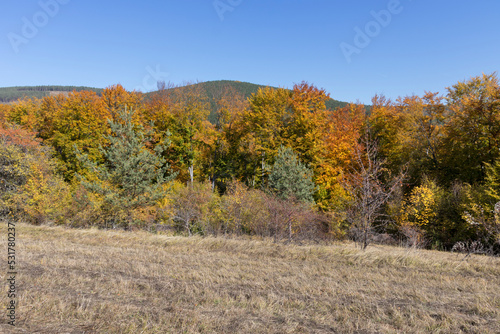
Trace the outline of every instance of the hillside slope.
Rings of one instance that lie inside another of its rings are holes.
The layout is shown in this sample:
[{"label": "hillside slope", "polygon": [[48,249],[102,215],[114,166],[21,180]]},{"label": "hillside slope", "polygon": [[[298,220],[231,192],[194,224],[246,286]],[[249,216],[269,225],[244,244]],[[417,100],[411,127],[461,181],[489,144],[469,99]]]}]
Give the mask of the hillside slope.
[{"label": "hillside slope", "polygon": [[[231,87],[233,88],[247,98],[251,96],[251,94],[255,93],[261,88],[267,87],[266,85],[262,85],[245,82],[238,81],[222,80],[216,81],[210,81],[199,83],[204,89],[206,92],[208,97],[212,100],[219,97],[220,92],[224,91],[224,87]],[[348,103],[332,99],[329,99],[326,104],[327,108],[332,109],[345,106]]]},{"label": "hillside slope", "polygon": [[[373,245],[363,252],[350,243],[340,243],[328,246],[314,245],[307,246],[287,245],[260,240],[168,236],[139,232],[88,230],[16,224],[17,313],[17,328],[7,325],[5,311],[0,320],[0,332],[11,333],[347,333],[500,333],[500,259],[473,255],[466,261],[456,254]],[[7,224],[1,224],[0,246],[7,253]],[[0,305],[8,305],[7,292],[0,294]]]},{"label": "hillside slope", "polygon": [[[201,88],[201,89],[205,94],[210,104],[211,112],[209,118],[210,121],[214,121],[216,108],[217,108],[216,103],[220,98],[226,89],[230,88],[239,93],[246,98],[250,97],[252,94],[257,92],[261,88],[269,87],[268,86],[239,81],[225,80],[218,80],[216,81],[210,81],[193,84]],[[333,110],[339,107],[343,107],[349,103],[346,102],[330,99],[325,104],[327,108]],[[147,97],[151,97],[158,93],[156,92],[151,92],[146,94]],[[181,87],[170,88],[176,90],[183,89],[182,85]]]},{"label": "hillside slope", "polygon": [[[238,81],[228,80],[219,80],[215,81],[210,81],[193,84],[200,86],[205,91],[208,98],[213,101],[220,98],[222,92],[227,88],[232,88],[241,94],[246,98],[250,97],[252,94],[257,92],[260,88],[264,88],[269,86]],[[326,104],[326,108],[333,109],[345,106],[347,102],[340,101],[332,99],[329,99]],[[179,89],[183,87],[178,87],[173,89]],[[155,94],[155,92],[151,92],[150,94]],[[270,86],[273,88],[278,88],[274,87]]]},{"label": "hillside slope", "polygon": [[[56,93],[87,90],[99,93],[103,92],[101,88],[97,88],[81,86],[17,86],[15,87],[0,87],[0,102],[6,103],[27,97],[30,98],[41,98]],[[230,87],[247,98],[252,94],[257,92],[259,88],[263,88],[267,86],[245,82],[228,80],[219,80],[217,81],[208,81],[195,84],[200,86],[205,92],[212,106],[212,109],[215,108],[215,101],[220,98],[221,94],[226,88]],[[345,106],[348,103],[332,99],[331,99],[326,102],[327,108],[332,109]],[[146,96],[154,95],[157,92],[146,93]],[[182,87],[177,87],[176,89],[182,89]]]}]

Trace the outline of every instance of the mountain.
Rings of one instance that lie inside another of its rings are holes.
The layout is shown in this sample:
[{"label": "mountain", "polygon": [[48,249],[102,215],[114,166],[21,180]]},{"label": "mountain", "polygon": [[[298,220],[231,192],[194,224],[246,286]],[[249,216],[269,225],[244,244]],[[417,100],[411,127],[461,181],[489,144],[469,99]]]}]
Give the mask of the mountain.
[{"label": "mountain", "polygon": [[[83,86],[19,86],[15,87],[6,87],[0,88],[0,103],[7,103],[24,98],[40,98],[51,95],[58,94],[66,94],[72,91],[82,91],[86,90],[101,93],[103,89]],[[227,88],[231,88],[243,95],[246,98],[257,92],[260,88],[264,88],[269,86],[238,81],[226,80],[217,80],[198,83],[194,84],[200,87],[205,93],[211,105],[211,114],[209,118],[210,122],[214,119],[214,115],[216,108],[216,102]],[[331,110],[347,105],[347,102],[330,99],[326,103],[326,107]],[[154,96],[158,92],[150,92],[145,94],[146,98]],[[167,88],[168,89],[183,89],[183,85],[179,87]]]},{"label": "mountain", "polygon": [[[209,121],[213,121],[215,116],[216,102],[227,88],[231,88],[243,95],[246,98],[250,97],[252,93],[256,93],[260,88],[270,87],[269,86],[250,83],[246,82],[227,80],[218,80],[216,81],[210,81],[193,84],[200,87],[205,93],[211,105],[211,112],[209,117]],[[349,103],[341,101],[330,99],[324,103],[328,109],[335,109],[339,107],[343,107]],[[150,97],[158,93],[156,91],[145,94]],[[182,85],[181,87],[167,88],[168,89],[183,89]],[[271,88],[277,88],[276,86]]]},{"label": "mountain", "polygon": [[[195,84],[201,86],[205,90],[210,101],[216,101],[220,96],[221,92],[223,92],[226,87],[231,87],[240,93],[246,98],[251,96],[251,94],[255,93],[261,88],[269,87],[269,86],[250,83],[246,82],[227,80],[219,80],[215,81],[211,81],[203,82]],[[332,99],[329,99],[326,103],[326,107],[329,109],[335,109],[347,105],[347,102],[344,102]],[[273,88],[278,88],[274,87],[270,86]]]}]

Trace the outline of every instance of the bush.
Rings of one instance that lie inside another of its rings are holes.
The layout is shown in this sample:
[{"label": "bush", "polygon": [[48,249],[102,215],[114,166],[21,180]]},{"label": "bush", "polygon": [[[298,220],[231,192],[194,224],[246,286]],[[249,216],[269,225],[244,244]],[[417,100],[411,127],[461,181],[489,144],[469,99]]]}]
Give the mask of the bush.
[{"label": "bush", "polygon": [[315,240],[322,239],[328,235],[328,220],[326,216],[315,209],[311,204],[293,199],[285,200],[268,194],[265,202],[269,217],[269,231],[271,236],[277,241],[285,239],[289,242],[293,241],[308,240]]},{"label": "bush", "polygon": [[197,233],[203,235],[253,235],[263,237],[272,237],[276,241],[284,240],[293,241],[322,239],[328,236],[328,227],[329,221],[325,215],[315,210],[310,204],[295,200],[284,200],[260,190],[250,189],[240,182],[234,181],[228,185],[227,193],[220,197],[217,192],[213,192],[210,183],[201,183],[195,182],[186,186],[177,182],[174,186],[172,192],[165,201],[163,213],[177,231],[192,235]]},{"label": "bush", "polygon": [[178,183],[173,187],[172,193],[168,195],[166,211],[169,219],[175,228],[179,231],[184,231],[190,236],[197,233],[202,235],[210,233],[216,235],[219,229],[217,217],[215,213],[218,206],[217,204],[219,199],[217,193],[213,192],[209,183],[204,183],[194,182],[184,186]]},{"label": "bush", "polygon": [[474,228],[463,219],[463,207],[466,206],[466,197],[467,187],[460,183],[454,183],[448,188],[441,187],[433,180],[423,176],[422,184],[412,189],[408,196],[400,201],[394,201],[391,205],[389,209],[392,218],[396,223],[397,231],[402,235],[405,240],[407,245],[414,247],[420,247],[427,245],[439,249],[451,249],[454,244],[459,241],[464,241],[475,237],[475,233]]},{"label": "bush", "polygon": [[269,236],[269,220],[268,213],[266,209],[266,196],[264,192],[254,189],[250,189],[240,182],[235,181],[229,184],[226,195],[221,197],[221,225],[223,233],[247,234],[265,236]]}]

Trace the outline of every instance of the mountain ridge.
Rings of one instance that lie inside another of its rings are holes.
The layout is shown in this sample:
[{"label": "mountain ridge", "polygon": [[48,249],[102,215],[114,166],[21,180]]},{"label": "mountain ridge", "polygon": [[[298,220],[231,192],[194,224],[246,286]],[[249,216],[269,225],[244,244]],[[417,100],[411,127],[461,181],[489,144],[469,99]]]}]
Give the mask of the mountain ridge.
[{"label": "mountain ridge", "polygon": [[[0,103],[11,103],[24,98],[41,98],[56,94],[62,94],[74,91],[93,91],[98,94],[102,94],[103,88],[99,88],[84,86],[41,85],[36,86],[22,86],[0,87]],[[212,110],[216,109],[216,101],[225,88],[231,87],[241,94],[246,98],[257,92],[261,88],[269,87],[274,88],[278,88],[273,86],[257,84],[234,80],[214,80],[191,84],[194,85],[200,85],[205,92],[209,100]],[[327,109],[333,110],[340,107],[343,107],[349,103],[331,98],[325,102]],[[144,93],[147,98],[155,95],[158,91]],[[186,86],[176,86],[168,89],[181,89]]]}]

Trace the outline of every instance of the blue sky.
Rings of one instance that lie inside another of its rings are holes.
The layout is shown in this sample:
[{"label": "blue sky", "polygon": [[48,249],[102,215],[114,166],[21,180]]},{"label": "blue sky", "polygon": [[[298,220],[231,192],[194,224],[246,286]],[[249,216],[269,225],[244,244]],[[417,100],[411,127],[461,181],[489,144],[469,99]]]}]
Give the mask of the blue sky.
[{"label": "blue sky", "polygon": [[103,87],[119,83],[128,89],[154,90],[156,78],[178,84],[188,81],[204,81],[225,79],[287,87],[304,80],[324,89],[336,100],[369,103],[374,94],[384,94],[390,98],[433,91],[445,92],[445,87],[483,73],[498,71],[500,67],[500,2],[495,0],[475,1],[452,1],[384,0],[380,1],[292,0],[146,0],[142,1],[48,0],[3,1],[0,17],[0,87],[22,85],[67,85]]}]

